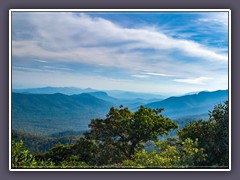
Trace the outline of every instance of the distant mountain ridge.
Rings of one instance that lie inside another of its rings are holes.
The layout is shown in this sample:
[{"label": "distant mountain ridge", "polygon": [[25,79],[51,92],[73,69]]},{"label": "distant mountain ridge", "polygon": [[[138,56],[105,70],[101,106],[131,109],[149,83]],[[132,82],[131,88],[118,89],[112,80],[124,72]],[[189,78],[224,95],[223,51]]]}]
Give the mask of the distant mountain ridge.
[{"label": "distant mountain ridge", "polygon": [[89,88],[84,89],[80,88],[72,87],[43,87],[42,88],[38,88],[18,89],[13,89],[12,92],[30,94],[52,94],[59,93],[67,95],[71,95],[85,93],[91,93],[98,92],[107,93],[107,95],[112,97],[114,98],[128,100],[133,100],[139,98],[147,100],[156,98],[157,99],[162,99],[166,96],[164,96],[157,94],[149,93],[133,92],[117,90],[100,90]]},{"label": "distant mountain ridge", "polygon": [[208,110],[212,110],[214,106],[220,103],[224,103],[228,98],[228,90],[220,90],[211,92],[203,91],[196,94],[187,95],[178,97],[172,97],[159,101],[147,104],[145,104],[145,107],[154,108],[158,108],[160,107],[165,109],[164,114],[173,118],[177,117],[181,117],[189,115],[199,114],[208,113]]},{"label": "distant mountain ridge", "polygon": [[156,101],[163,100],[159,98],[149,99],[148,100],[140,98],[132,99],[118,99],[108,95],[108,93],[101,91],[97,91],[95,92],[91,92],[87,93],[97,98],[101,99],[105,101],[111,102],[115,107],[120,107],[118,106],[122,105],[129,108],[129,109],[133,110],[134,107],[142,105]]},{"label": "distant mountain ridge", "polygon": [[102,91],[96,91],[95,92],[91,92],[87,93],[97,98],[107,101],[112,103],[116,103],[119,102],[119,99],[109,96],[106,92]]},{"label": "distant mountain ridge", "polygon": [[39,88],[35,88],[21,89],[13,89],[12,91],[17,93],[21,93],[36,94],[52,94],[59,93],[67,95],[79,94],[84,93],[94,92],[98,90],[96,90],[89,88],[84,89],[73,87],[43,87]]}]

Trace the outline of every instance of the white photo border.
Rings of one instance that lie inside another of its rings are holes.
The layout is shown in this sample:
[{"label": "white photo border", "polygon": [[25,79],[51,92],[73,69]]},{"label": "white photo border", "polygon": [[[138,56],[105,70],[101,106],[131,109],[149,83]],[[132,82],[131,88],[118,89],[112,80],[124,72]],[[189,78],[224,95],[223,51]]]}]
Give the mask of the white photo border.
[{"label": "white photo border", "polygon": [[[10,9],[9,12],[9,171],[231,171],[231,10],[229,9]],[[12,12],[228,12],[228,89],[229,111],[229,168],[227,169],[170,169],[140,169],[142,168],[134,169],[97,169],[93,168],[89,169],[53,169],[55,168],[47,169],[42,169],[38,168],[30,169],[18,169],[12,168],[11,163],[11,143],[12,133],[11,135],[12,128],[12,124],[11,113],[12,109],[11,105],[12,103],[11,99],[12,91]]]}]

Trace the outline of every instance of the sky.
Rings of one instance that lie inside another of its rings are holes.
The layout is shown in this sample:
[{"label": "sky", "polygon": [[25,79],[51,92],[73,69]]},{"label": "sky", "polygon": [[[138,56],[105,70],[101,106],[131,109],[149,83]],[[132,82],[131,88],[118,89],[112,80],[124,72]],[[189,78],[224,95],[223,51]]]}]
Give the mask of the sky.
[{"label": "sky", "polygon": [[175,95],[204,90],[211,91],[228,88],[228,12],[12,12],[12,88],[29,88],[50,86],[59,87],[69,87],[92,88],[102,90],[119,90],[154,93],[169,95]]}]

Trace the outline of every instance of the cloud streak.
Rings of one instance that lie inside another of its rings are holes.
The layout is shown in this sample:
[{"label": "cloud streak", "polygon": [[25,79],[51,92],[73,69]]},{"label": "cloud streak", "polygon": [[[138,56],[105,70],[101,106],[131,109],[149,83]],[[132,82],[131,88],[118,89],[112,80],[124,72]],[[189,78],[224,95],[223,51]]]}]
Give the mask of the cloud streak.
[{"label": "cloud streak", "polygon": [[173,75],[160,73],[150,72],[146,72],[142,74],[144,74],[153,76],[157,76],[170,77],[175,76]]},{"label": "cloud streak", "polygon": [[191,84],[195,84],[204,85],[206,81],[211,79],[213,78],[205,77],[199,77],[197,78],[193,78],[179,79],[175,79],[172,81],[178,82]]},{"label": "cloud streak", "polygon": [[150,76],[139,74],[135,74],[137,75],[131,75],[132,77],[141,78],[146,78],[150,77]]},{"label": "cloud streak", "polygon": [[48,63],[48,61],[38,59],[34,59],[34,61],[42,63]]}]

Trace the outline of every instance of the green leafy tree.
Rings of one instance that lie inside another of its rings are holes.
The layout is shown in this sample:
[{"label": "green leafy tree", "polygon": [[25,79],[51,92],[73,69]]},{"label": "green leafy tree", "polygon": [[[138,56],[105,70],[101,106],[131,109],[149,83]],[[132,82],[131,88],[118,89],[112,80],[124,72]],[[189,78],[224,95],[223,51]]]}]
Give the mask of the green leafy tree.
[{"label": "green leafy tree", "polygon": [[89,125],[91,131],[85,134],[86,138],[95,140],[99,145],[104,152],[105,150],[105,155],[112,156],[107,158],[103,157],[105,159],[112,159],[111,162],[113,163],[122,162],[120,161],[129,158],[134,154],[136,150],[144,148],[144,144],[148,141],[157,141],[159,136],[166,134],[179,126],[176,123],[165,117],[161,113],[163,109],[152,109],[141,106],[135,113],[132,112],[127,108],[120,107],[119,109],[115,108],[111,108],[105,119],[93,119]]},{"label": "green leafy tree", "polygon": [[70,159],[70,157],[72,153],[71,146],[67,146],[60,144],[57,145],[52,148],[46,153],[42,156],[42,159],[43,161],[50,160],[57,166],[59,166],[59,164],[63,161],[67,160],[69,157]]},{"label": "green leafy tree", "polygon": [[210,116],[209,121],[213,123],[214,124],[213,139],[215,139],[214,153],[215,157],[214,155],[215,158],[213,162],[220,166],[228,166],[229,160],[229,104],[227,100],[225,103],[226,104],[218,104],[218,105],[214,107],[213,111],[210,111],[209,116]]},{"label": "green leafy tree", "polygon": [[189,138],[188,138],[184,140],[184,141],[180,143],[180,146],[177,146],[177,151],[178,153],[176,161],[175,160],[174,165],[175,167],[194,168],[199,167],[199,163],[205,162],[206,160],[206,155],[203,148],[199,147],[198,139],[195,139],[195,141]]},{"label": "green leafy tree", "polygon": [[36,160],[34,156],[33,155],[29,153],[28,149],[23,145],[23,141],[17,142],[14,140],[12,140],[11,146],[12,150],[11,157],[12,157],[11,162],[12,168],[52,168],[54,167],[54,163],[50,161],[45,161],[41,160],[41,161]]},{"label": "green leafy tree", "polygon": [[77,156],[71,155],[73,156],[71,156],[66,160],[60,162],[59,167],[62,168],[87,168],[91,167],[86,163],[81,161],[79,161],[79,157]]},{"label": "green leafy tree", "polygon": [[70,168],[79,165],[79,167],[83,167],[86,163],[90,164],[95,165],[97,161],[96,159],[99,153],[98,148],[98,147],[94,141],[81,137],[75,144],[67,145],[59,144],[55,146],[45,153],[39,153],[41,152],[35,153],[35,155],[36,159],[40,161],[51,161],[55,163],[56,167],[60,168],[69,166]]},{"label": "green leafy tree", "polygon": [[127,160],[123,161],[122,165],[123,167],[138,168],[194,168],[196,162],[204,160],[205,156],[203,149],[199,149],[198,146],[198,140],[194,141],[188,138],[183,142],[178,145],[176,144],[172,145],[172,141],[167,141],[167,140],[155,143],[158,148],[160,149],[152,151],[147,151],[144,149],[135,153],[132,158]]},{"label": "green leafy tree", "polygon": [[97,165],[98,159],[97,161],[99,154],[99,147],[94,140],[83,138],[85,137],[81,137],[75,144],[71,145],[71,153],[75,158],[76,161],[76,157],[79,162],[85,162],[91,165]]},{"label": "green leafy tree", "polygon": [[225,104],[219,104],[214,107],[213,111],[209,111],[209,121],[201,121],[192,122],[184,127],[183,129],[178,132],[179,139],[183,141],[188,138],[193,139],[198,139],[199,145],[202,149],[203,148],[207,156],[206,161],[197,163],[200,166],[206,166],[223,167],[223,168],[228,166],[229,152],[228,147],[229,149],[229,116],[229,112],[228,101],[226,101]]},{"label": "green leafy tree", "polygon": [[12,140],[11,146],[12,150],[12,155],[11,153],[12,160],[11,158],[12,168],[20,168],[35,167],[37,164],[36,160],[34,159],[33,155],[29,154],[28,150],[23,145],[23,141],[17,142],[14,141],[16,140]]}]

